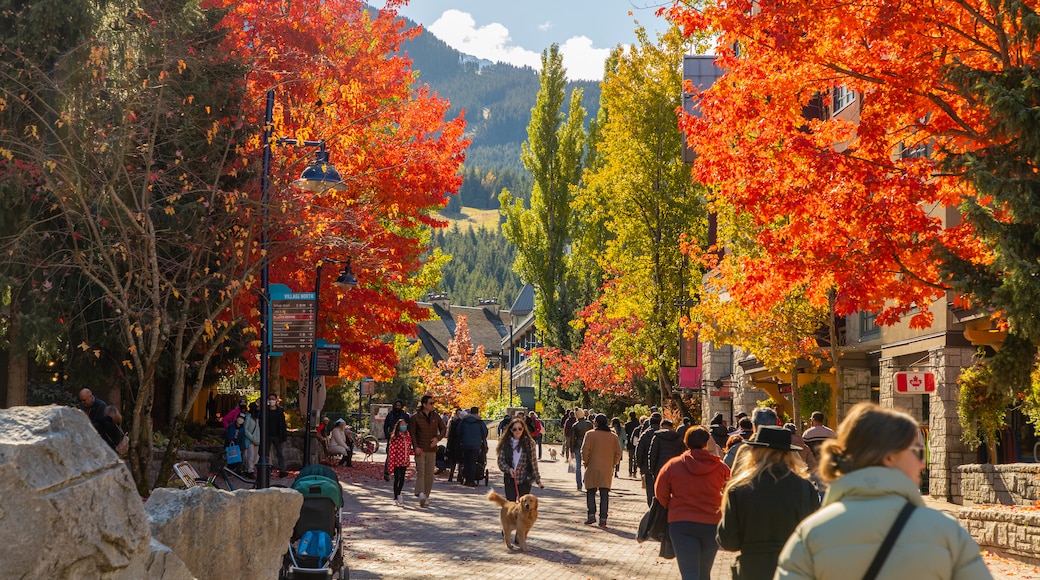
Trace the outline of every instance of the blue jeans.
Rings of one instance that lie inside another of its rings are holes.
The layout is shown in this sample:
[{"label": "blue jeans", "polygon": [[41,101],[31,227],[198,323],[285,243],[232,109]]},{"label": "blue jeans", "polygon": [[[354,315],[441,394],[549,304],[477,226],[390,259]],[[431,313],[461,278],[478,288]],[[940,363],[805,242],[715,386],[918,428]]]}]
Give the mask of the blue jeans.
[{"label": "blue jeans", "polygon": [[577,488],[579,491],[583,489],[582,468],[581,448],[579,447],[572,450],[575,463],[575,471]]},{"label": "blue jeans", "polygon": [[683,521],[669,523],[669,530],[682,580],[709,580],[714,560],[719,547],[716,541],[717,525]]}]

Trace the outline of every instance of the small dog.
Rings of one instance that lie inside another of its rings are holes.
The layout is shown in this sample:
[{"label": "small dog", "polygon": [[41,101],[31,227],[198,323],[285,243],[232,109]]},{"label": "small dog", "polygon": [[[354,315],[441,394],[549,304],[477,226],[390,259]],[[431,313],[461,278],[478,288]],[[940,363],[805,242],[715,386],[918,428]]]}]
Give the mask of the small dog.
[{"label": "small dog", "polygon": [[550,448],[549,450],[549,454],[552,461],[557,461],[557,456],[558,456],[557,452],[554,448]]},{"label": "small dog", "polygon": [[511,502],[496,492],[492,491],[487,496],[490,501],[496,503],[501,507],[500,516],[502,531],[506,547],[511,550],[513,548],[512,539],[513,530],[516,530],[517,542],[521,551],[528,551],[526,540],[528,534],[538,517],[538,500],[535,496],[528,494],[521,496],[518,502]]}]

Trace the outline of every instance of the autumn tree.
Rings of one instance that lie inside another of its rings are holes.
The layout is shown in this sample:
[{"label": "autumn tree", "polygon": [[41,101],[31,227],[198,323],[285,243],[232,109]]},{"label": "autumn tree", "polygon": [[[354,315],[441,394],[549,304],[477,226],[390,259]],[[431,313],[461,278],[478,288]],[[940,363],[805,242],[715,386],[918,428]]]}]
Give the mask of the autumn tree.
[{"label": "autumn tree", "polygon": [[626,50],[617,49],[612,56],[602,84],[601,119],[597,137],[595,163],[588,168],[572,206],[604,236],[596,242],[576,246],[576,254],[592,256],[608,275],[622,279],[622,284],[605,287],[628,289],[603,298],[612,317],[624,320],[631,316],[641,321],[641,329],[627,358],[637,358],[655,380],[661,400],[672,399],[672,378],[677,370],[679,321],[677,303],[691,297],[688,280],[693,274],[679,246],[682,239],[703,237],[705,228],[704,191],[692,181],[687,164],[682,161],[682,137],[675,112],[682,106],[682,73],[678,66],[690,45],[674,28],[654,40],[641,27],[636,30],[637,43]]},{"label": "autumn tree", "polygon": [[483,345],[474,348],[466,316],[460,316],[456,324],[454,335],[447,345],[448,357],[433,364],[429,361],[419,369],[419,374],[429,393],[433,395],[440,403],[448,407],[458,407],[463,385],[485,373],[488,367]]},{"label": "autumn tree", "polygon": [[[92,309],[91,323],[118,330],[119,348],[109,351],[91,340],[77,343],[83,359],[111,357],[120,364],[130,402],[131,468],[142,495],[151,487],[152,410],[161,384],[169,395],[170,439],[162,470],[171,467],[187,414],[217,360],[241,355],[248,339],[256,345],[256,294],[261,253],[258,234],[268,212],[273,281],[310,288],[301,282],[320,257],[352,258],[365,287],[349,300],[328,290],[321,323],[330,339],[348,351],[341,372],[389,375],[394,349],[380,339],[383,332],[409,329],[422,314],[412,300],[433,273],[421,259],[432,226],[440,225],[430,215],[458,185],[456,173],[463,156],[462,120],[444,121],[447,105],[416,84],[405,57],[396,54],[407,31],[392,9],[370,15],[359,2],[334,2],[317,5],[285,5],[282,12],[252,2],[219,7],[151,5],[110,12],[91,42],[66,56],[69,74],[51,87],[62,98],[53,110],[24,105],[36,116],[29,138],[4,134],[3,155],[40,169],[42,183],[35,190],[56,214],[47,225],[56,247],[44,262],[53,268],[54,287],[69,286],[62,273],[75,272]],[[348,184],[345,192],[289,192],[285,187],[311,152],[278,149],[271,205],[258,205],[263,93],[280,86],[274,134],[305,139],[326,137],[330,149],[344,154],[338,165]],[[13,101],[23,97],[12,90],[3,96]]]},{"label": "autumn tree", "polygon": [[[979,306],[994,308],[1007,321],[1011,335],[1030,333],[1020,307],[1036,292],[1021,284],[1034,266],[1012,255],[1024,248],[1013,232],[1035,229],[1033,203],[1021,188],[1034,178],[1030,139],[1017,143],[1030,130],[1029,103],[1035,101],[1037,38],[1035,7],[1014,0],[990,2],[949,0],[937,2],[724,3],[694,8],[680,1],[664,12],[687,31],[718,34],[719,63],[728,73],[699,99],[702,116],[684,123],[699,156],[695,173],[721,197],[755,221],[764,255],[744,261],[745,278],[730,290],[746,295],[759,312],[767,310],[790,285],[804,285],[813,304],[832,303],[838,317],[859,311],[878,312],[878,324],[890,324],[907,315],[914,329],[931,324],[929,305],[955,287]],[[1010,349],[997,355],[1019,357],[1019,366],[1034,364],[1028,350]],[[851,99],[860,109],[855,117],[831,116]],[[1023,389],[1020,371],[1014,383],[1005,381],[1004,388]],[[945,208],[963,208],[961,221]]]},{"label": "autumn tree", "polygon": [[585,138],[584,122],[585,110],[581,105],[582,93],[578,88],[571,92],[567,112],[564,113],[566,73],[558,46],[554,44],[542,54],[541,84],[528,128],[528,139],[522,146],[522,162],[534,179],[530,208],[525,208],[523,201],[505,190],[499,198],[506,221],[502,231],[517,248],[517,257],[514,267],[524,282],[531,283],[538,290],[535,310],[537,326],[543,330],[546,344],[568,349],[570,344],[569,322],[572,318],[575,304],[571,291],[574,281],[570,276],[566,249],[571,240],[571,202],[580,179]]}]

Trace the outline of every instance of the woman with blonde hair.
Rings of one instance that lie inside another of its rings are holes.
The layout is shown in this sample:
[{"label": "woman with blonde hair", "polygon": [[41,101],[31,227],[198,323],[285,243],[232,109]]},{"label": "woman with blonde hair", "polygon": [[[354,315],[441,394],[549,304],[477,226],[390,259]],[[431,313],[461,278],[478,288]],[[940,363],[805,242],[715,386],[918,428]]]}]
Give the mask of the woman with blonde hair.
[{"label": "woman with blonde hair", "polygon": [[861,403],[854,406],[839,426],[836,439],[828,439],[821,445],[820,474],[830,484],[823,501],[823,507],[798,526],[782,550],[775,575],[779,579],[810,578],[818,579],[873,578],[915,579],[922,578],[969,580],[991,578],[977,544],[953,517],[925,506],[919,490],[925,448],[921,441],[918,423],[909,415],[870,403]]},{"label": "woman with blonde hair", "polygon": [[722,496],[722,517],[717,530],[717,540],[722,549],[741,552],[732,570],[733,580],[767,580],[773,577],[779,553],[787,539],[801,520],[820,507],[819,493],[809,480],[807,467],[798,452],[803,448],[791,444],[791,432],[781,427],[771,426],[760,426],[755,436],[744,443],[748,447],[738,453],[732,477],[727,484]]}]

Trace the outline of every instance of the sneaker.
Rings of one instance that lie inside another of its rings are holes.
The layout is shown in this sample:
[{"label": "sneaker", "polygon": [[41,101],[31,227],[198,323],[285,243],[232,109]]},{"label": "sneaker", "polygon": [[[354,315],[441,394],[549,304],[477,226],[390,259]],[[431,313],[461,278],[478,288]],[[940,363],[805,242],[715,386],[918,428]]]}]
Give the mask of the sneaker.
[{"label": "sneaker", "polygon": [[425,493],[421,493],[418,495],[420,502],[420,507],[426,507],[427,505],[427,497]]},{"label": "sneaker", "polygon": [[389,474],[384,473],[383,479],[385,480],[383,481],[389,481],[390,479],[390,478]]},{"label": "sneaker", "polygon": [[397,506],[401,507],[403,506],[403,502],[400,497],[395,497],[394,500],[394,504]]},{"label": "sneaker", "polygon": [[606,528],[607,526],[606,520],[600,520],[599,524],[598,524],[600,528]]},{"label": "sneaker", "polygon": [[587,525],[590,525],[596,523],[596,519],[594,515],[590,515],[584,523]]}]

